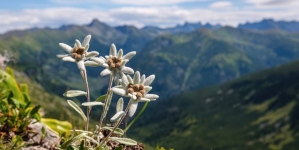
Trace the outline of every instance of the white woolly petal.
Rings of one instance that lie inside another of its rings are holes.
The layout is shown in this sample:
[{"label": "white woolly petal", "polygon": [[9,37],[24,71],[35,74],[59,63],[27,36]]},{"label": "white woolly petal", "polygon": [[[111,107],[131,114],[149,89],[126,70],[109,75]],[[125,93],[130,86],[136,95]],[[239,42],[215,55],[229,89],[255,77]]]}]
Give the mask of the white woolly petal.
[{"label": "white woolly petal", "polygon": [[69,54],[60,54],[56,55],[58,58],[63,58],[69,56]]},{"label": "white woolly petal", "polygon": [[132,68],[128,67],[124,67],[120,70],[123,72],[129,74],[133,74],[134,72],[134,70]]},{"label": "white woolly petal", "polygon": [[105,58],[108,59],[111,57],[106,55]]},{"label": "white woolly petal", "polygon": [[116,47],[113,43],[110,48],[110,52],[109,55],[113,55],[111,56],[116,57],[116,52],[117,54],[116,49]]},{"label": "white woolly petal", "polygon": [[[126,85],[130,84],[129,83],[127,79],[127,76],[123,73],[121,73],[122,75],[121,74],[122,78],[121,76],[122,82]],[[124,87],[125,87],[125,86],[124,85]]]},{"label": "white woolly petal", "polygon": [[124,55],[122,59],[128,59],[128,60],[135,56],[136,55],[136,51],[131,51],[133,52],[130,52],[125,55]]},{"label": "white woolly petal", "polygon": [[121,65],[120,63],[120,67],[126,66],[124,65],[129,61],[127,60],[122,60]]},{"label": "white woolly petal", "polygon": [[129,83],[133,83],[133,82],[132,78],[128,75],[127,74],[127,79]]},{"label": "white woolly petal", "polygon": [[159,98],[159,96],[155,94],[147,94],[143,97],[146,98],[147,98],[151,100],[157,100],[155,99]]},{"label": "white woolly petal", "polygon": [[108,68],[109,65],[106,63],[102,64],[103,67]]},{"label": "white woolly petal", "polygon": [[70,53],[73,51],[73,48],[68,45],[63,43],[59,43],[59,46],[67,52]]},{"label": "white woolly petal", "polygon": [[88,44],[89,44],[91,37],[91,35],[87,35],[84,39],[82,45],[82,47],[84,47]]},{"label": "white woolly petal", "polygon": [[114,80],[115,85],[119,85],[119,74],[115,73],[117,74],[114,74],[113,80]]},{"label": "white woolly petal", "polygon": [[89,44],[87,44],[84,48],[86,52],[87,52],[89,48]]},{"label": "white woolly petal", "polygon": [[152,88],[153,87],[148,86],[144,86],[144,89],[147,94]]},{"label": "white woolly petal", "polygon": [[153,81],[155,79],[155,75],[151,75],[145,79],[144,84],[146,86],[150,85]]},{"label": "white woolly petal", "polygon": [[121,79],[120,78],[120,82],[122,87],[126,87],[128,84],[126,82]]},{"label": "white woolly petal", "polygon": [[141,98],[137,100],[140,102],[150,102],[150,99],[146,98]]},{"label": "white woolly petal", "polygon": [[123,50],[121,48],[118,52],[118,58],[122,58],[123,54]]},{"label": "white woolly petal", "polygon": [[137,99],[136,95],[132,95],[132,97],[135,101]]},{"label": "white woolly petal", "polygon": [[135,114],[136,111],[138,106],[138,102],[136,101],[132,101],[131,105],[129,109],[128,115],[131,117]]},{"label": "white woolly petal", "polygon": [[70,56],[66,56],[68,57],[63,57],[62,60],[64,61],[75,62],[75,59]]},{"label": "white woolly petal", "polygon": [[101,65],[105,63],[105,60],[101,59],[102,58],[93,57],[89,59]]},{"label": "white woolly petal", "polygon": [[104,60],[105,62],[106,60],[103,56],[99,56],[99,58]]},{"label": "white woolly petal", "polygon": [[140,80],[140,72],[138,71],[136,71],[133,78],[133,83],[135,84],[139,84]]},{"label": "white woolly petal", "polygon": [[94,57],[100,54],[98,53],[100,52],[94,51],[90,51],[92,52],[87,52],[86,57],[87,58]]},{"label": "white woolly petal", "polygon": [[105,76],[110,74],[112,72],[108,69],[104,69],[100,74],[101,76]]},{"label": "white woolly petal", "polygon": [[80,71],[84,71],[85,69],[84,61],[80,60],[82,61],[77,62],[77,65]]},{"label": "white woolly petal", "polygon": [[80,41],[76,39],[75,44],[76,42],[76,47],[81,47],[81,42]]},{"label": "white woolly petal", "polygon": [[86,66],[96,67],[101,66],[101,65],[93,61],[85,61],[84,64]]},{"label": "white woolly petal", "polygon": [[126,96],[126,92],[123,88],[119,88],[113,87],[111,90],[116,94],[117,94],[121,96]]},{"label": "white woolly petal", "polygon": [[144,73],[141,77],[140,82],[140,84],[144,84],[145,77]]},{"label": "white woolly petal", "polygon": [[123,88],[123,86],[121,85],[118,85],[114,86],[114,88]]}]

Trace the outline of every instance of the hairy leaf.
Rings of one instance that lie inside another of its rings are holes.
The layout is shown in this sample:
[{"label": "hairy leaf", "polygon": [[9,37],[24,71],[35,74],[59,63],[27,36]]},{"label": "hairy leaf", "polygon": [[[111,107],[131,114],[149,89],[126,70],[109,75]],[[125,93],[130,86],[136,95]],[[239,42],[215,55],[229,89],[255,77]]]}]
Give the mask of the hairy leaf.
[{"label": "hairy leaf", "polygon": [[134,146],[135,145],[137,145],[137,142],[131,139],[127,138],[122,138],[114,137],[110,137],[109,140],[116,141],[122,144]]},{"label": "hairy leaf", "polygon": [[93,106],[100,105],[104,105],[104,103],[100,102],[85,102],[81,104],[84,106]]},{"label": "hairy leaf", "polygon": [[84,95],[88,94],[84,91],[76,90],[70,90],[66,92],[62,95],[64,96],[67,97],[75,97]]},{"label": "hairy leaf", "polygon": [[84,121],[88,120],[87,119],[84,113],[80,107],[74,102],[71,100],[67,100],[68,104],[76,111],[81,115]]}]

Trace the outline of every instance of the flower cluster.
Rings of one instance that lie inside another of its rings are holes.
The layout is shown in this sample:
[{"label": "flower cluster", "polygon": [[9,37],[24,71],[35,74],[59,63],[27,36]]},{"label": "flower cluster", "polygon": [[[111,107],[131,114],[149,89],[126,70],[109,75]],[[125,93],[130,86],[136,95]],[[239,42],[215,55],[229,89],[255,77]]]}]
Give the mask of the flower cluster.
[{"label": "flower cluster", "polygon": [[[135,51],[130,52],[123,56],[123,51],[121,48],[118,52],[114,44],[111,45],[109,55],[104,57],[101,56],[97,57],[100,54],[96,51],[88,52],[89,44],[91,38],[91,34],[85,37],[85,38],[82,44],[77,39],[73,48],[68,45],[63,43],[59,43],[60,47],[70,54],[57,55],[57,57],[62,58],[62,60],[77,63],[79,70],[85,71],[85,66],[101,66],[105,68],[100,74],[102,76],[110,75],[114,78],[115,85],[112,89],[113,92],[121,96],[130,97],[132,100],[129,110],[129,116],[132,117],[136,111],[138,102],[149,102],[157,99],[159,96],[155,94],[147,94],[153,88],[149,85],[154,81],[155,75],[150,75],[147,79],[145,75],[140,76],[139,70],[134,73],[134,71],[132,68],[125,66],[130,59],[136,55]],[[129,75],[125,74],[134,74],[133,80]]]},{"label": "flower cluster", "polygon": [[81,71],[85,70],[85,66],[87,62],[88,65],[88,61],[85,63],[86,59],[87,61],[88,59],[96,56],[100,54],[96,51],[94,51],[88,52],[90,39],[91,39],[91,35],[87,35],[83,41],[82,45],[81,42],[78,40],[76,40],[73,48],[68,45],[63,43],[59,43],[59,46],[67,52],[70,54],[63,54],[57,55],[57,57],[62,58],[63,61],[76,62],[80,71]]},{"label": "flower cluster", "polygon": [[133,100],[131,106],[129,110],[129,116],[132,117],[136,111],[138,104],[138,102],[148,102],[156,100],[159,96],[155,94],[148,94],[148,93],[152,88],[153,87],[149,86],[153,81],[155,77],[155,75],[150,75],[150,76],[146,78],[143,74],[140,78],[140,74],[139,71],[136,71],[134,75],[133,80],[128,74],[127,76],[123,75],[121,81],[121,85],[116,86],[112,88],[112,91],[117,94],[122,96],[131,97]]}]

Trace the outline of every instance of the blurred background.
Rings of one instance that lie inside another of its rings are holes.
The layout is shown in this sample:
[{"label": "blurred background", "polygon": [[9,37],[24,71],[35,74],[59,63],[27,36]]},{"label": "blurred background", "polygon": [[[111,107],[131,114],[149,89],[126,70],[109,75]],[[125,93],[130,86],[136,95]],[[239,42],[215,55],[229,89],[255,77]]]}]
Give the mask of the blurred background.
[{"label": "blurred background", "polygon": [[[160,96],[155,102],[151,102],[142,116],[128,132],[128,136],[146,144],[149,150],[158,145],[179,150],[299,150],[299,0],[229,0],[225,1],[209,0],[154,0],[148,1],[128,0],[124,1],[118,0],[105,1],[97,0],[75,0],[71,1],[61,0],[29,0],[25,1],[19,0],[10,1],[2,0],[0,4],[0,53],[10,57],[9,67],[14,69],[18,81],[29,84],[29,91],[34,103],[42,106],[45,117],[52,117],[63,120],[75,120],[80,117],[73,114],[62,95],[67,89],[79,89],[84,90],[84,83],[75,64],[62,61],[55,56],[65,52],[59,47],[58,42],[73,45],[76,39],[82,40],[88,34],[92,35],[89,51],[96,50],[103,56],[108,54],[110,45],[114,43],[118,49],[123,49],[125,54],[131,51],[136,51],[137,55],[126,65],[146,75],[156,74],[156,78],[152,84],[153,88],[151,92]],[[93,100],[107,92],[108,78],[99,75],[103,68],[88,68],[89,82]],[[99,117],[100,110],[95,109],[91,111],[95,122]]]}]

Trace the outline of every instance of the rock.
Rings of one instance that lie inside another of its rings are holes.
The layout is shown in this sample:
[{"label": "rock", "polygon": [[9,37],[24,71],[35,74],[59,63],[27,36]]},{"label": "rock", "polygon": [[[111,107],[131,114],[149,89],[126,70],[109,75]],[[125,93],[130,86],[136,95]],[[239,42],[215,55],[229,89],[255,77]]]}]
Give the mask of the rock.
[{"label": "rock", "polygon": [[[28,140],[24,142],[29,146],[27,147],[25,147],[20,150],[42,150],[51,149],[57,144],[60,142],[60,138],[58,133],[42,123],[37,122],[35,123],[31,123],[28,127],[28,136],[27,134]],[[45,132],[43,135],[42,131],[42,129],[43,127]]]}]

